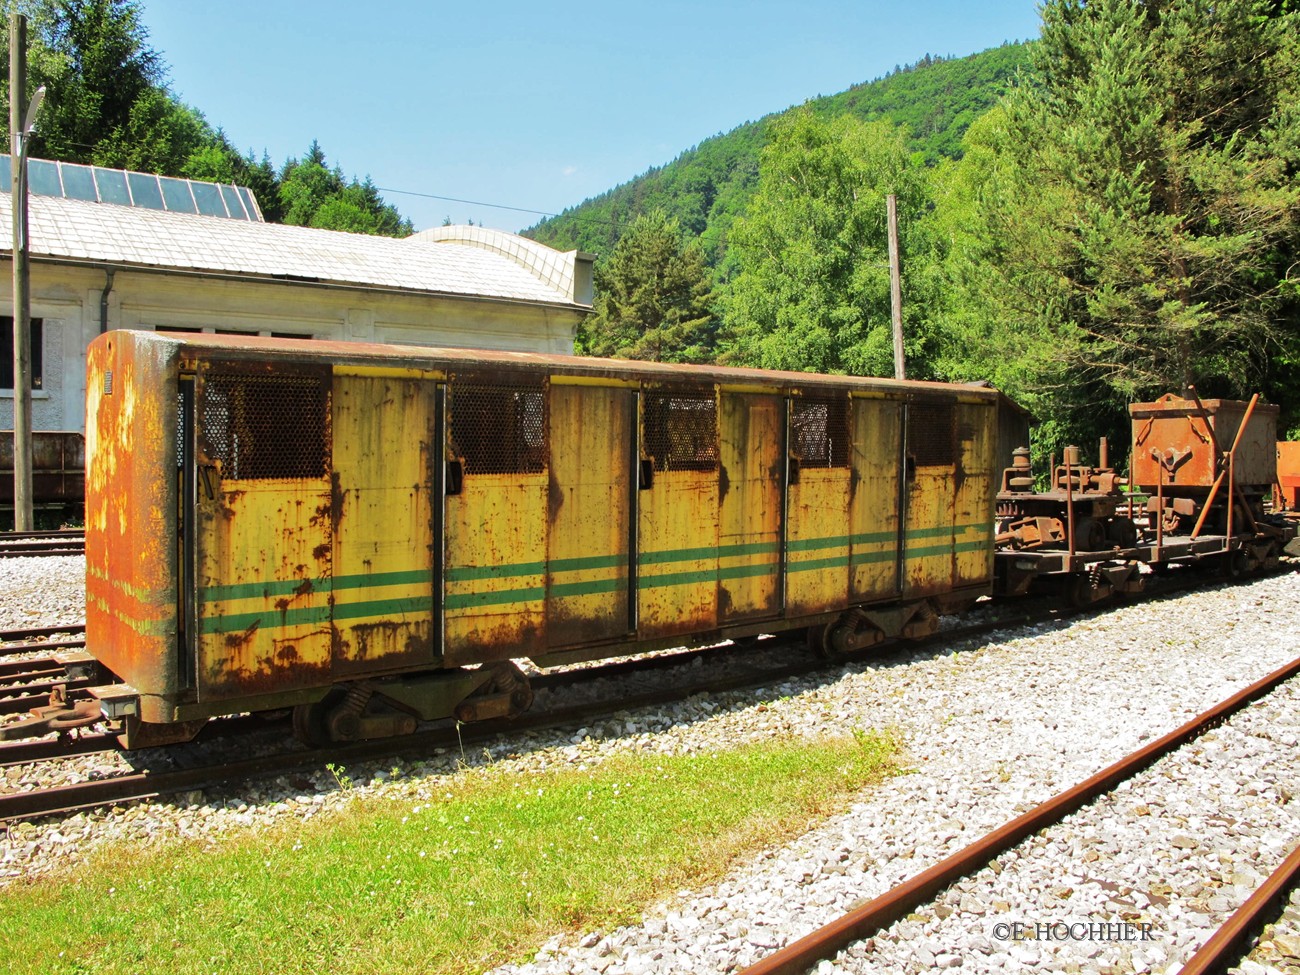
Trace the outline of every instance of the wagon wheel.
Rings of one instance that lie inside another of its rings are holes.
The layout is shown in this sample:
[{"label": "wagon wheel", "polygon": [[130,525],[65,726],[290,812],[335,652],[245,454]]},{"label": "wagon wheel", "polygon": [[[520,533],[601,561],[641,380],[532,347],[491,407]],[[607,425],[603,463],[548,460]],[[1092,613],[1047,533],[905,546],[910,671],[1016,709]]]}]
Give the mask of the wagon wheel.
[{"label": "wagon wheel", "polygon": [[837,655],[830,642],[831,624],[819,624],[808,627],[806,633],[806,641],[809,650],[818,657],[825,659],[834,659]]},{"label": "wagon wheel", "polygon": [[1220,568],[1224,577],[1230,580],[1238,580],[1247,574],[1249,569],[1249,559],[1245,550],[1239,548],[1226,553],[1223,557]]},{"label": "wagon wheel", "polygon": [[309,747],[322,747],[332,740],[328,730],[327,719],[330,712],[342,701],[346,692],[340,688],[332,688],[322,699],[316,702],[296,705],[293,709],[293,731],[296,739]]}]

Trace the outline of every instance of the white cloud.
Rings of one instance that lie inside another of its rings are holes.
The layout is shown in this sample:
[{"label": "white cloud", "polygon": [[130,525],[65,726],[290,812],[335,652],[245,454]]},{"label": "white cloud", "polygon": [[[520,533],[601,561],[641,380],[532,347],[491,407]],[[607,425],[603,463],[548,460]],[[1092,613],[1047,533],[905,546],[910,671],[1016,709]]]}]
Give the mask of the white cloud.
[{"label": "white cloud", "polygon": [[575,175],[579,171],[577,166],[570,165],[562,168],[561,172],[563,176],[567,177]]}]

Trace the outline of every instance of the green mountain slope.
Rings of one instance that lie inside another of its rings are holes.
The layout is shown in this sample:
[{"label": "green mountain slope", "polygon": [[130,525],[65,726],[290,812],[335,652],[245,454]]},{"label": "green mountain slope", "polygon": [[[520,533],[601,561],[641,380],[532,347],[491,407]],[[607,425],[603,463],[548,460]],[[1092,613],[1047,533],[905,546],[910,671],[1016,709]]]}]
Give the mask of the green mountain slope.
[{"label": "green mountain slope", "polygon": [[[575,248],[601,255],[607,255],[636,215],[658,208],[677,218],[688,232],[701,237],[711,263],[719,263],[725,252],[725,234],[737,215],[744,211],[757,177],[759,153],[764,144],[767,124],[778,115],[771,115],[706,140],[670,162],[524,231],[524,235],[563,250]],[[875,81],[858,85],[838,94],[810,100],[808,106],[827,117],[849,113],[866,120],[885,119],[908,126],[913,147],[930,162],[959,155],[961,139],[970,124],[994,103],[1014,73],[1028,62],[1027,44],[1008,44],[960,59],[930,57]]]}]

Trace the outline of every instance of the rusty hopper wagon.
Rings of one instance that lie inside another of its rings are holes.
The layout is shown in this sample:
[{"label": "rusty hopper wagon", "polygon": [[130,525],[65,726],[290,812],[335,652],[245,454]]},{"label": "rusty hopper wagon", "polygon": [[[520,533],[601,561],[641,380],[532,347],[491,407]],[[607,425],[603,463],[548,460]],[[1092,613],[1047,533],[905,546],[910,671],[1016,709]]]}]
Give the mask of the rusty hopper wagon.
[{"label": "rusty hopper wagon", "polygon": [[1252,401],[1202,400],[1169,394],[1153,402],[1130,405],[1133,445],[1130,477],[1121,477],[1110,465],[1104,440],[1097,468],[1084,464],[1078,447],[1066,447],[1063,464],[1051,470],[1049,491],[1034,492],[1028,450],[1018,450],[1014,465],[1004,471],[997,499],[997,593],[1017,596],[1045,583],[1062,588],[1077,606],[1098,602],[1114,594],[1140,591],[1144,583],[1142,565],[1159,571],[1175,563],[1220,565],[1229,577],[1277,566],[1284,547],[1295,537],[1295,529],[1277,518],[1266,518],[1262,503],[1276,477],[1274,440],[1278,407]]},{"label": "rusty hopper wagon", "polygon": [[97,338],[89,353],[87,444],[87,646],[120,682],[95,689],[105,715],[122,722],[127,747],[187,739],[213,715],[293,707],[297,733],[311,741],[404,734],[420,719],[505,717],[528,706],[532,694],[513,658],[545,665],[805,627],[817,649],[831,653],[934,630],[939,614],[958,610],[991,590],[998,395],[994,390],[940,384],[457,350],[116,331]]}]

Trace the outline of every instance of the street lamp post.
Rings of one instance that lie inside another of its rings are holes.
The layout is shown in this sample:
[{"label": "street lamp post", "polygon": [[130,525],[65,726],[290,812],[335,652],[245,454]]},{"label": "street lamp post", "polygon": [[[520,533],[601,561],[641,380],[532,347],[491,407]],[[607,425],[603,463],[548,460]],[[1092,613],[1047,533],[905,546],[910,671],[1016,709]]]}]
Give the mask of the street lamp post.
[{"label": "street lamp post", "polygon": [[26,85],[26,17],[21,14],[10,14],[10,63],[11,205],[13,217],[13,317],[14,380],[13,417],[14,459],[14,527],[16,531],[32,531],[33,525],[32,458],[32,384],[28,234],[27,158],[29,137],[45,94],[43,86],[36,91],[25,113],[21,111]]}]

